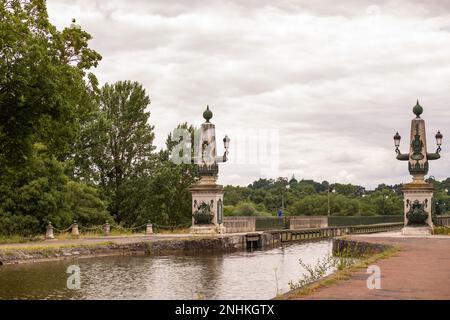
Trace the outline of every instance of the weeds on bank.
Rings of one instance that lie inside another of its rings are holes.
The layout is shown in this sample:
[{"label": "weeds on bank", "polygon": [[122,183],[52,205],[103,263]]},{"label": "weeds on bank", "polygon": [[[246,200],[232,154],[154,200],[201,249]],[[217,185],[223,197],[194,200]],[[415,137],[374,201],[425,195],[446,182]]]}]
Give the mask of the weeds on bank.
[{"label": "weeds on bank", "polygon": [[[21,246],[20,247],[11,245],[12,246],[6,246],[0,247],[0,252],[5,251],[41,251],[52,252],[59,249],[72,248],[94,248],[104,246],[108,246],[116,244],[110,241],[101,242],[90,244],[66,244],[46,246],[38,245]],[[5,253],[8,254],[8,252]]]},{"label": "weeds on bank", "polygon": [[437,235],[450,235],[450,227],[435,227],[434,230],[434,234]]},{"label": "weeds on bank", "polygon": [[44,240],[44,237],[42,236],[22,237],[24,236],[14,235],[16,236],[0,236],[0,244],[4,244],[21,243],[34,242]]},{"label": "weeds on bank", "polygon": [[347,252],[341,252],[334,255],[330,255],[322,259],[318,259],[316,265],[307,264],[301,259],[299,259],[299,264],[307,271],[302,276],[302,278],[295,283],[291,281],[289,282],[289,286],[291,290],[297,290],[302,288],[312,283],[316,282],[320,280],[329,272],[337,270],[343,270],[354,264],[357,260],[357,256],[352,256]]},{"label": "weeds on bank", "polygon": [[[380,253],[351,258],[345,257],[348,253],[344,254],[338,253],[338,256],[332,257],[327,257],[321,260],[319,259],[316,265],[312,266],[303,263],[303,261],[300,262],[307,272],[297,283],[289,283],[292,292],[277,297],[277,299],[289,299],[294,298],[297,296],[305,296],[311,294],[317,289],[335,284],[343,280],[348,280],[355,271],[362,268],[366,268],[380,259],[384,259],[395,255],[400,250],[399,247],[394,246],[386,249]],[[337,271],[329,276],[324,278],[324,276],[329,268],[336,268]]]},{"label": "weeds on bank", "polygon": [[[101,231],[84,231],[86,232],[81,232],[79,236],[72,236],[71,232],[59,233],[55,233],[55,238],[58,240],[66,240],[85,239],[103,237],[104,233]],[[43,235],[29,237],[25,237],[17,235],[13,235],[11,236],[0,236],[0,244],[13,244],[43,241],[46,239]],[[109,236],[141,236],[145,234],[143,232],[139,233],[135,233],[131,231],[123,230],[116,230],[112,229]],[[157,234],[164,234],[168,235],[173,234],[188,234],[190,231],[188,227],[183,229],[176,229],[172,230],[168,229],[164,229],[158,230]]]}]

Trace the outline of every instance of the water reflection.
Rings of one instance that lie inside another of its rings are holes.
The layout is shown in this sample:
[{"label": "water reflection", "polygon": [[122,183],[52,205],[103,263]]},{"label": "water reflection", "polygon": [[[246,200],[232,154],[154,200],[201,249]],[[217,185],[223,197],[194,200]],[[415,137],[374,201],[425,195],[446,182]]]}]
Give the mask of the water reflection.
[{"label": "water reflection", "polygon": [[[319,259],[331,254],[331,240],[286,245],[271,250],[222,254],[175,255],[153,257],[136,256],[132,257],[109,257],[0,267],[0,298],[5,299],[271,299],[279,293],[288,291],[288,282],[299,278],[304,271],[297,262],[300,257],[307,263],[313,264]],[[73,263],[81,268],[81,290],[69,290],[66,286],[67,277],[66,268]]]}]

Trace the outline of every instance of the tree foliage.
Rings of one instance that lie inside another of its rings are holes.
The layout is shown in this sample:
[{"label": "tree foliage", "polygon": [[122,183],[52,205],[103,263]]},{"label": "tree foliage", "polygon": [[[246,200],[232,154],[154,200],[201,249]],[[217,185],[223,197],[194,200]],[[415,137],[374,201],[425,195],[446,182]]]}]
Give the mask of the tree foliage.
[{"label": "tree foliage", "polygon": [[131,179],[135,180],[142,176],[149,176],[155,157],[151,154],[154,149],[153,142],[154,137],[153,128],[149,123],[150,113],[146,110],[150,104],[150,100],[144,88],[138,82],[120,81],[111,85],[106,83],[100,90],[98,97],[98,108],[93,114],[82,131],[81,138],[78,143],[78,153],[75,163],[76,176],[82,180],[99,186],[109,201],[109,210],[118,222],[129,219],[122,205],[128,196],[126,184]]},{"label": "tree foliage", "polygon": [[[44,0],[23,1],[15,0],[0,0],[0,111],[0,166],[13,166],[25,162],[32,151],[32,146],[36,141],[47,145],[48,151],[62,161],[71,154],[72,142],[77,137],[76,114],[85,106],[79,102],[85,94],[87,86],[83,78],[89,68],[96,66],[101,57],[97,52],[88,48],[87,43],[91,36],[79,28],[69,28],[59,31],[49,22]],[[95,79],[91,74],[90,79]]]}]

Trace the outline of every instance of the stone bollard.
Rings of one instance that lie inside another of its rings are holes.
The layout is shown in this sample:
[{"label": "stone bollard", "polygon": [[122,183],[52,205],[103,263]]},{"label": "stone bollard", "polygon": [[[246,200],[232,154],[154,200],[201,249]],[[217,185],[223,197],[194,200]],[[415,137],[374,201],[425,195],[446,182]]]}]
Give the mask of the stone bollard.
[{"label": "stone bollard", "polygon": [[149,222],[146,226],[146,235],[154,234],[153,233],[153,225]]},{"label": "stone bollard", "polygon": [[52,222],[49,222],[46,229],[46,233],[45,238],[48,239],[54,239],[53,227],[51,223]]},{"label": "stone bollard", "polygon": [[80,234],[79,231],[78,225],[76,221],[74,221],[72,225],[72,231],[71,233],[73,237],[79,237]]},{"label": "stone bollard", "polygon": [[107,222],[104,226],[104,234],[105,236],[109,236],[110,234],[110,224]]}]

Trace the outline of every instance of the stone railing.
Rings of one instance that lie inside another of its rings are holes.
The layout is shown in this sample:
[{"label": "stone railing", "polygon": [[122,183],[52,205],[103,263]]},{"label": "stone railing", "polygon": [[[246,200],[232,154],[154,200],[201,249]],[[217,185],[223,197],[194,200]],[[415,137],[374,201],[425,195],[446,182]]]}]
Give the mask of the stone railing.
[{"label": "stone railing", "polygon": [[328,220],[327,216],[313,216],[309,217],[291,216],[293,217],[289,217],[289,228],[292,229],[314,228],[324,228],[328,227]]},{"label": "stone railing", "polygon": [[255,231],[255,227],[256,217],[254,216],[232,216],[228,217],[224,217],[224,221],[223,222],[224,226],[226,229],[226,233],[232,233],[249,232],[253,232]]},{"label": "stone railing", "polygon": [[266,230],[291,229],[318,228],[323,228],[328,226],[327,220],[327,216],[312,216],[308,217],[306,216],[274,217],[237,216],[224,217],[224,226],[226,229],[226,233],[231,233],[250,232]]}]

